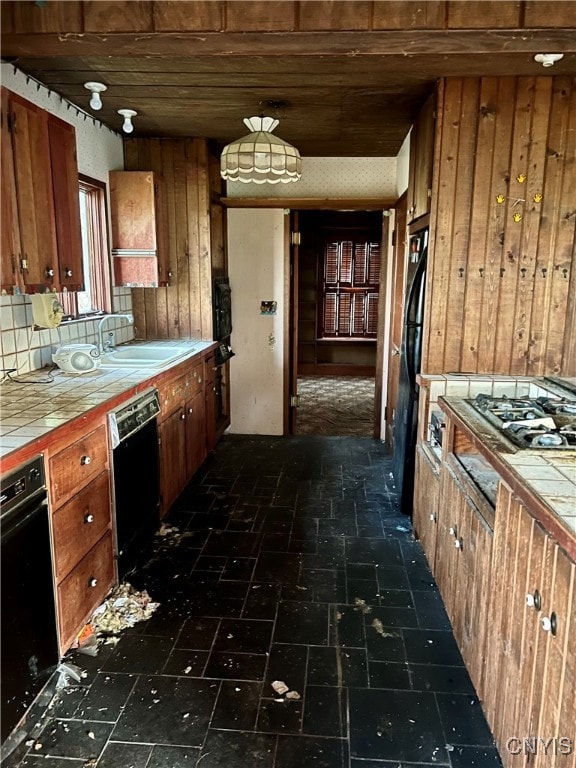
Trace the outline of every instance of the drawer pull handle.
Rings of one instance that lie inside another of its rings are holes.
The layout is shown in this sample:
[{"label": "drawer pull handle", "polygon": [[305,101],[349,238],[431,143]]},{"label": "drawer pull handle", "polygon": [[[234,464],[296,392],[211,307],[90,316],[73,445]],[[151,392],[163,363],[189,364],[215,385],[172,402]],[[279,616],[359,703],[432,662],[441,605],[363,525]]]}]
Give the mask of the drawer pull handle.
[{"label": "drawer pull handle", "polygon": [[88,524],[90,524],[94,522],[94,515],[90,513],[86,513],[84,517],[84,522]]},{"label": "drawer pull handle", "polygon": [[98,579],[94,577],[91,577],[88,582],[89,587],[93,588],[97,586],[98,582]]},{"label": "drawer pull handle", "polygon": [[86,455],[83,455],[80,460],[80,464],[84,466],[90,464],[92,460],[90,456]]}]

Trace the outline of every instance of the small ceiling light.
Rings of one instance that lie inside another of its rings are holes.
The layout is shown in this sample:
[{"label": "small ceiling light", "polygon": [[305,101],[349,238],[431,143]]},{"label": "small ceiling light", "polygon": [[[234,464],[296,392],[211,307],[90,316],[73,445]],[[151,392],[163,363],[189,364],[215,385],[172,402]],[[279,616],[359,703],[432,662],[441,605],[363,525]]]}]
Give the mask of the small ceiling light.
[{"label": "small ceiling light", "polygon": [[96,111],[102,109],[102,101],[100,95],[100,93],[107,90],[107,86],[103,83],[90,81],[85,83],[84,87],[91,91],[92,95],[89,103],[91,108]]},{"label": "small ceiling light", "polygon": [[296,182],[301,178],[301,156],[296,148],[271,133],[279,123],[277,119],[270,117],[256,117],[245,118],[243,122],[253,132],[224,147],[221,157],[221,176],[226,180],[260,184],[266,183],[270,184]]},{"label": "small ceiling light", "polygon": [[537,54],[534,56],[534,60],[539,63],[540,63],[545,67],[550,67],[554,65],[554,63],[562,59],[565,54],[559,53],[545,53],[543,54]]},{"label": "small ceiling light", "polygon": [[134,129],[132,122],[132,118],[138,114],[135,110],[127,109],[121,109],[117,111],[120,115],[124,117],[124,121],[122,126],[122,130],[126,133],[132,133]]}]

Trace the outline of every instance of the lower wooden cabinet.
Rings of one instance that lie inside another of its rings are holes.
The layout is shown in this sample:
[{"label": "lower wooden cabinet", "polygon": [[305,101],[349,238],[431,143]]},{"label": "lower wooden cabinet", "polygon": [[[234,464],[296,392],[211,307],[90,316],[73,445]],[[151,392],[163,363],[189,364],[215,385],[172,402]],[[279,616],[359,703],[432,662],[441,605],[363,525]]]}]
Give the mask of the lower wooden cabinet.
[{"label": "lower wooden cabinet", "polygon": [[65,435],[55,445],[53,452],[47,451],[48,486],[52,523],[53,554],[60,650],[62,655],[70,648],[83,626],[116,580],[116,564],[114,553],[111,512],[111,490],[107,428],[103,416],[86,425],[86,430],[82,437],[66,442]]},{"label": "lower wooden cabinet", "polygon": [[487,620],[490,630],[486,651],[487,679],[485,709],[505,766],[536,766],[543,768],[573,768],[575,756],[567,753],[567,739],[572,739],[572,751],[574,746],[576,715],[575,661],[576,645],[575,564],[539,524],[505,484],[501,482],[497,501],[492,584]]},{"label": "lower wooden cabinet", "polygon": [[440,467],[429,455],[426,449],[419,445],[416,450],[415,473],[415,492],[413,510],[413,525],[415,537],[421,541],[425,553],[431,570],[435,574],[435,563],[438,528],[438,510],[440,491]]},{"label": "lower wooden cabinet", "polygon": [[59,608],[58,622],[62,647],[67,648],[72,644],[79,630],[110,589],[115,580],[112,534],[109,530],[84,557],[71,572],[57,587],[57,597]]},{"label": "lower wooden cabinet", "polygon": [[465,477],[458,476],[452,467],[445,465],[443,469],[440,499],[438,510],[438,530],[436,546],[435,576],[453,627],[455,637],[475,688],[480,698],[484,695],[486,670],[485,659],[485,649],[488,632],[487,616],[490,590],[493,532],[481,513],[467,493]]},{"label": "lower wooden cabinet", "polygon": [[200,467],[206,457],[207,450],[206,439],[206,421],[205,398],[203,389],[196,392],[194,396],[187,401],[184,409],[185,413],[185,435],[186,457],[186,471],[187,479],[191,478]]},{"label": "lower wooden cabinet", "polygon": [[166,514],[186,483],[186,452],[185,409],[182,407],[177,409],[161,421],[158,427],[159,443],[161,502],[161,517]]}]

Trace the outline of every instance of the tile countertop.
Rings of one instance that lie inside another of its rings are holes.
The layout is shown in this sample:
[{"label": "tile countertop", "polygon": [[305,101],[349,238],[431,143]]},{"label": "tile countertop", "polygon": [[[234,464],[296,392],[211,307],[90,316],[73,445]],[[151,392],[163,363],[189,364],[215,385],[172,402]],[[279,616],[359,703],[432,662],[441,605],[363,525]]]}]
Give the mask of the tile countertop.
[{"label": "tile countertop", "polygon": [[7,380],[0,387],[0,459],[5,457],[75,418],[147,381],[152,385],[157,376],[212,347],[216,342],[191,340],[187,341],[154,341],[149,343],[171,346],[184,346],[190,343],[190,354],[181,356],[165,365],[141,368],[132,367],[108,369],[99,368],[93,371],[81,374],[68,374],[58,369],[51,371],[52,383],[39,383],[35,380],[46,379],[48,374],[46,369],[23,374],[18,378],[29,383],[18,383]]},{"label": "tile countertop", "polygon": [[440,397],[439,406],[455,416],[461,427],[470,434],[486,459],[519,496],[528,508],[554,538],[565,548],[572,558],[576,560],[576,450],[516,449],[463,398],[453,397]]}]

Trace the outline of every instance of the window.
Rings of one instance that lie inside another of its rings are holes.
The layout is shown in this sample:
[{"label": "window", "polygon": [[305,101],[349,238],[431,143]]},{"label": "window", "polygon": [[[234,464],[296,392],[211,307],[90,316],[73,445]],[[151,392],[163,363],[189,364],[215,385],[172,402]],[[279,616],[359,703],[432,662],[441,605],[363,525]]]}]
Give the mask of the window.
[{"label": "window", "polygon": [[326,243],[324,248],[323,265],[323,289],[322,312],[320,334],[321,338],[377,338],[379,285],[381,252],[380,243],[363,240],[346,239]]},{"label": "window", "polygon": [[111,285],[107,231],[106,190],[104,183],[81,176],[79,183],[80,217],[81,223],[83,266],[85,290],[81,292],[59,294],[66,315],[74,319],[93,314],[111,311]]}]

